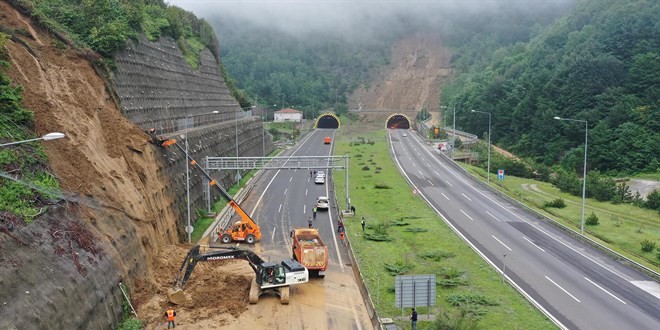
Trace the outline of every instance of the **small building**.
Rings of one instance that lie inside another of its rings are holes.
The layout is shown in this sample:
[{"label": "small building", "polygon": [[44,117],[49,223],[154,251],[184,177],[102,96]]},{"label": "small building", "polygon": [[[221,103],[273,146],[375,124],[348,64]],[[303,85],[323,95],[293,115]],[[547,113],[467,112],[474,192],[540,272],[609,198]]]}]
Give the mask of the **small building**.
[{"label": "small building", "polygon": [[274,112],[274,122],[302,122],[303,116],[303,115],[302,111],[296,110],[291,108],[288,108],[277,111]]}]

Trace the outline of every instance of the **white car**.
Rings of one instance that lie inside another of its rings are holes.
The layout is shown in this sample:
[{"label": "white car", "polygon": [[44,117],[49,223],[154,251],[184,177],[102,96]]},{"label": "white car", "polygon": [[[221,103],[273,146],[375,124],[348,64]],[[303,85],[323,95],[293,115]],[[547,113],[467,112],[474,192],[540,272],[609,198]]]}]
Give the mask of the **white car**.
[{"label": "white car", "polygon": [[325,175],[324,171],[320,170],[318,172],[317,170],[316,176],[319,177],[325,177]]},{"label": "white car", "polygon": [[325,177],[323,176],[317,176],[314,181],[315,181],[315,184],[324,184],[325,182]]},{"label": "white car", "polygon": [[318,197],[316,205],[317,209],[328,209],[329,207],[329,201],[328,197],[324,196],[319,196],[321,197]]},{"label": "white car", "polygon": [[407,133],[402,133],[404,134],[401,136],[406,137],[408,136]]}]

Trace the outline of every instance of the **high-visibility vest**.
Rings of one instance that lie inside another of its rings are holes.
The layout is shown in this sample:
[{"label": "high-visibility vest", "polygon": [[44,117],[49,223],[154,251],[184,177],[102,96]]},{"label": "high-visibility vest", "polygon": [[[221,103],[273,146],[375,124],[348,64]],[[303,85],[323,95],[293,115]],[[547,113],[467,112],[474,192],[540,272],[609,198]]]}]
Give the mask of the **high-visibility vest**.
[{"label": "high-visibility vest", "polygon": [[167,320],[170,321],[174,321],[175,317],[174,316],[174,310],[172,309],[168,309],[167,312]]}]

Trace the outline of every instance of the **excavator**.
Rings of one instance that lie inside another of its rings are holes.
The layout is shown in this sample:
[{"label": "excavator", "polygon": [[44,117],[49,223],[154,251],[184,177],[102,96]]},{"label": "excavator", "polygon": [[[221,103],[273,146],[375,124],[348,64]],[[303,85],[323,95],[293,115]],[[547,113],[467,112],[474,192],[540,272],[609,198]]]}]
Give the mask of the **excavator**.
[{"label": "excavator", "polygon": [[157,137],[154,130],[148,131],[152,139],[152,143],[164,148],[173,145],[177,146],[180,151],[185,154],[191,165],[199,169],[209,181],[209,185],[216,187],[225,198],[229,201],[228,203],[235,211],[242,220],[236,222],[226,230],[219,230],[218,236],[222,243],[241,242],[245,242],[249,244],[253,244],[261,240],[261,232],[260,228],[254,220],[248,215],[225,189],[214,179],[187,153],[185,149],[178,144],[175,139],[162,140]]},{"label": "excavator", "polygon": [[186,299],[183,290],[197,263],[201,261],[214,261],[232,259],[241,259],[247,261],[255,273],[256,277],[252,284],[250,291],[248,300],[250,304],[256,304],[259,296],[268,293],[278,295],[282,304],[289,304],[289,286],[308,282],[309,278],[308,270],[301,264],[294,260],[286,260],[279,262],[267,262],[250,250],[240,249],[233,247],[208,247],[219,250],[208,252],[200,253],[200,246],[196,244],[188,253],[180,268],[173,287],[168,293],[168,297],[171,302],[177,304],[185,303]]}]

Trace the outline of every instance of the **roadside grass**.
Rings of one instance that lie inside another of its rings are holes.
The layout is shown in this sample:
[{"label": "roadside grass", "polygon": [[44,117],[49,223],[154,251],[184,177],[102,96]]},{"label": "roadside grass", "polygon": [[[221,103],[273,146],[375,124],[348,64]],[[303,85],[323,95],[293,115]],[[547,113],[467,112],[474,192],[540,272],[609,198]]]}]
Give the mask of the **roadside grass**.
[{"label": "roadside grass", "polygon": [[[556,327],[510,286],[502,282],[501,276],[482,259],[445,224],[411,188],[395,166],[390,156],[385,130],[369,132],[356,132],[337,136],[335,147],[335,155],[349,154],[349,187],[352,204],[356,206],[356,216],[345,220],[348,236],[365,281],[380,317],[392,317],[399,326],[407,325],[407,320],[395,320],[403,312],[394,305],[394,273],[401,271],[406,274],[437,274],[437,282],[444,282],[436,289],[436,307],[431,307],[431,313],[437,315],[445,313],[459,314],[462,309],[479,321],[479,327],[486,329],[547,329]],[[366,232],[372,234],[377,230],[393,240],[380,242],[365,239],[359,221],[364,215],[366,223]],[[338,170],[333,176],[336,196],[345,196],[345,175]],[[431,324],[420,318],[419,329],[430,328]],[[427,313],[426,307],[418,306],[421,314]],[[421,228],[427,231],[406,231],[410,228]],[[410,314],[410,309],[406,308],[404,314]]]},{"label": "roadside grass", "polygon": [[[660,245],[660,215],[657,211],[641,208],[628,204],[614,204],[607,202],[600,202],[594,199],[587,198],[585,202],[585,220],[593,213],[600,219],[598,225],[585,225],[585,235],[657,272],[660,272],[660,257],[658,247],[652,251],[646,252],[642,251],[641,241],[648,240]],[[579,232],[581,225],[581,210],[582,198],[562,192],[552,184],[535,180],[508,176],[503,180],[497,180],[496,176],[491,173],[492,186],[539,212]],[[485,180],[486,171],[480,168],[460,163],[468,172]],[[560,197],[567,203],[565,208],[544,207],[545,203]],[[533,190],[531,185],[535,185],[540,192]]]}]

